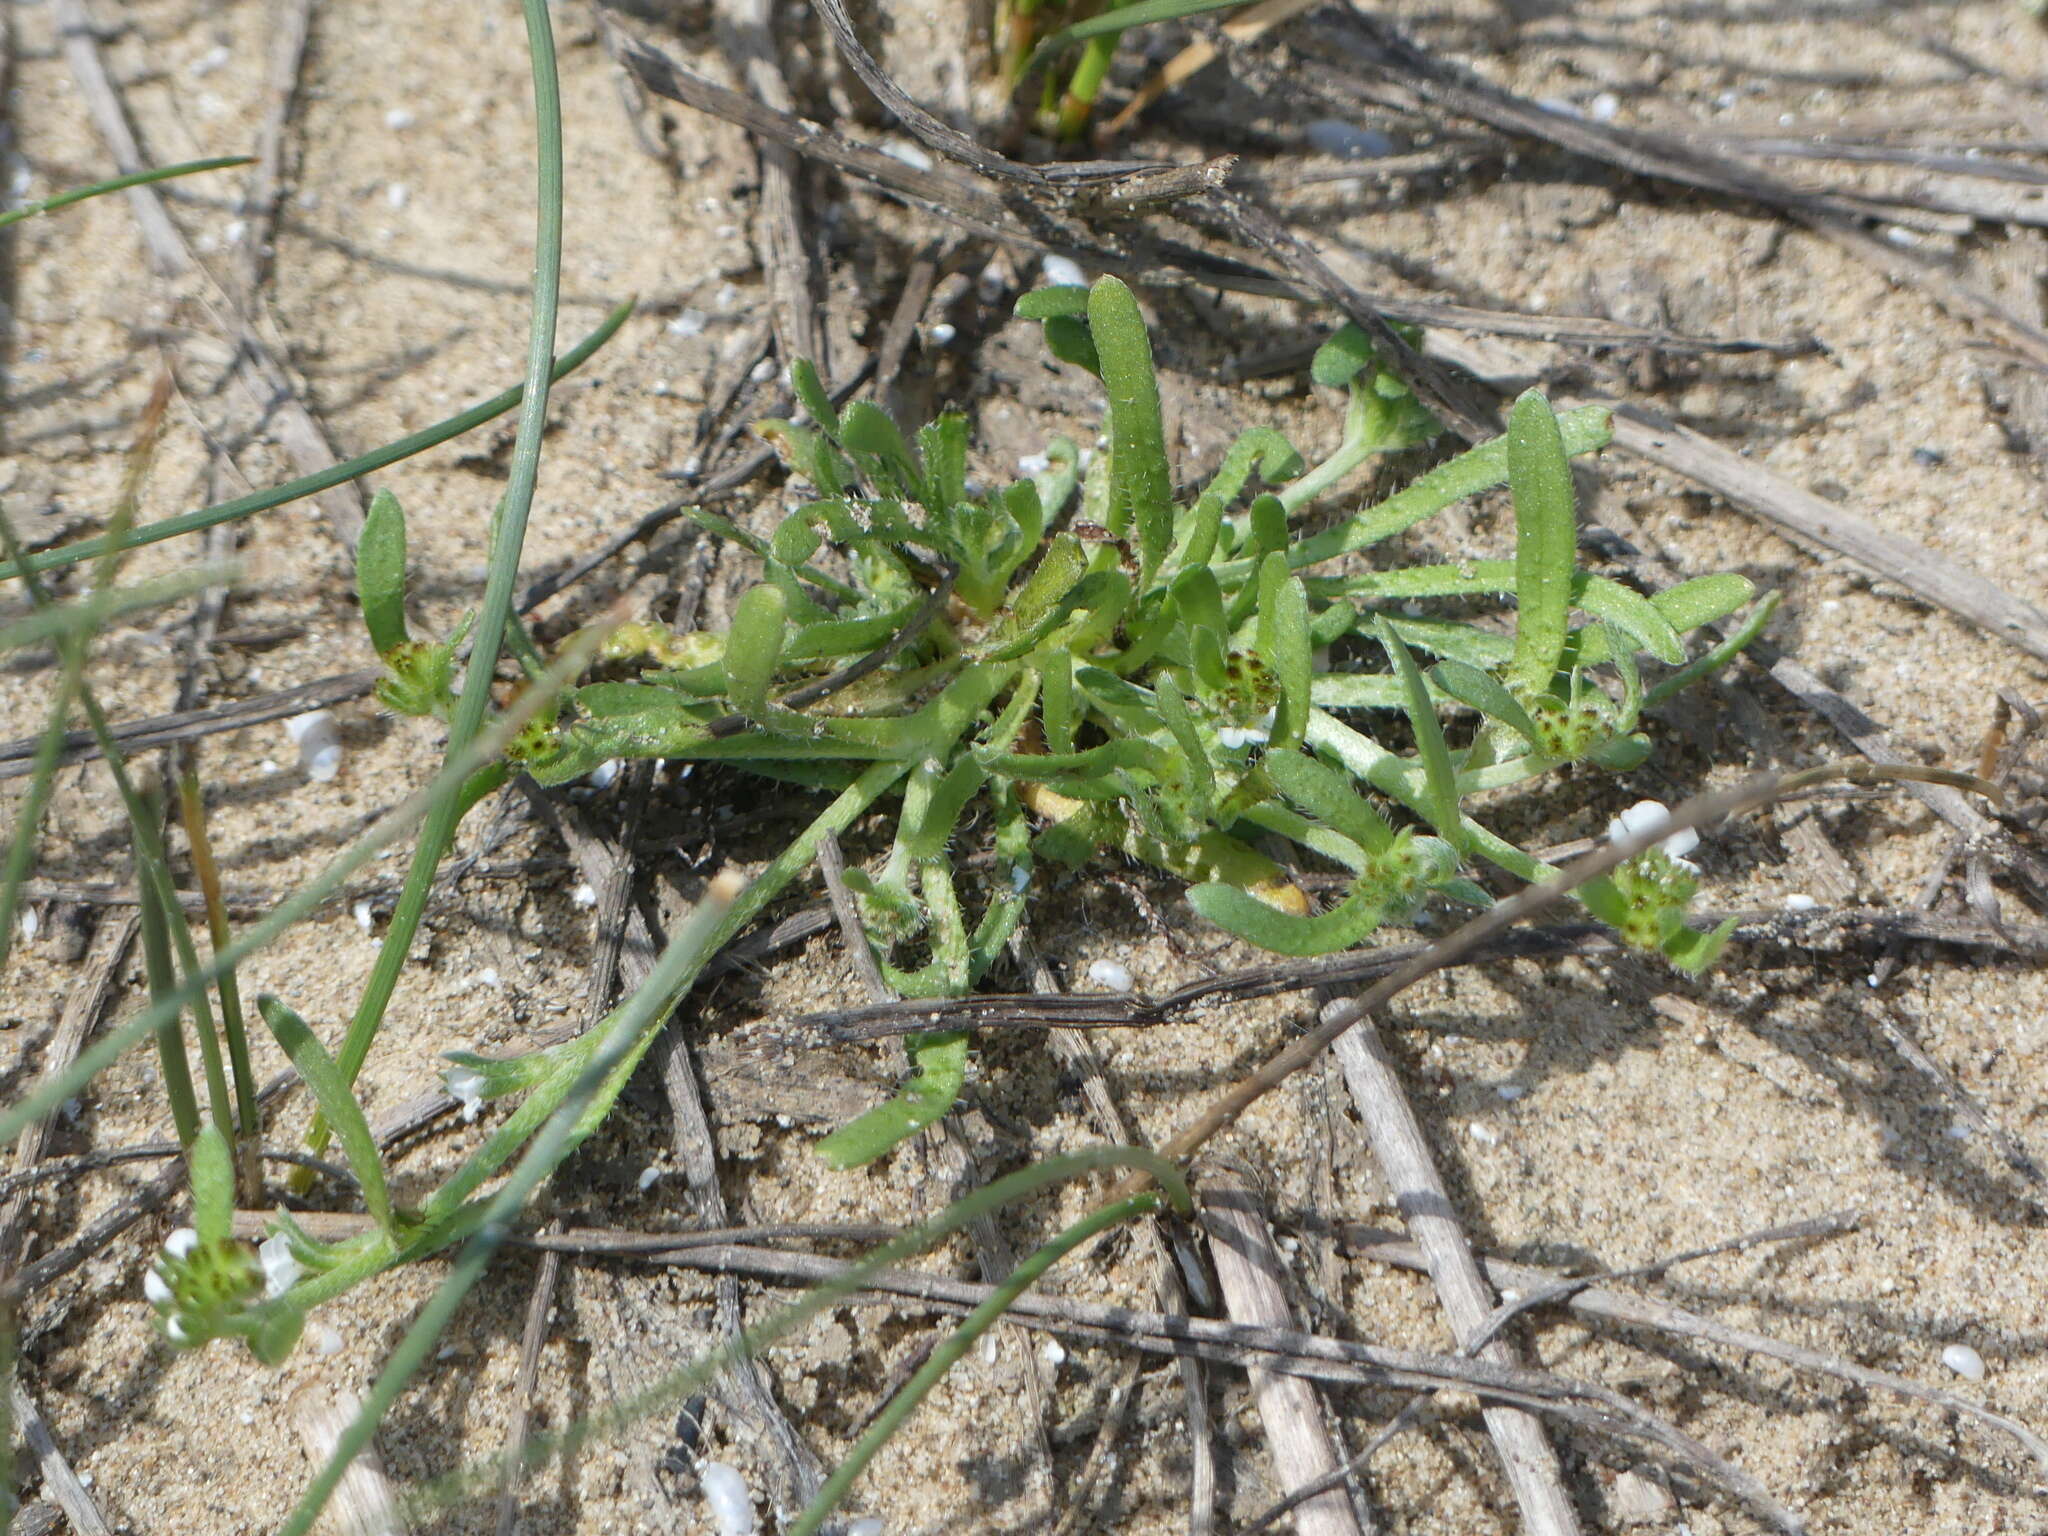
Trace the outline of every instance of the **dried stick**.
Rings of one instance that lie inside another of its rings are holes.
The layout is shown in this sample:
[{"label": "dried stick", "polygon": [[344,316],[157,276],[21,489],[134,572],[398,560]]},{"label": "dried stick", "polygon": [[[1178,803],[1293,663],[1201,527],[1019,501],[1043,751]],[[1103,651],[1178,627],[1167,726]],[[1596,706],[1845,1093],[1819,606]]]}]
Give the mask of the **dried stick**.
[{"label": "dried stick", "polygon": [[[405,1536],[407,1527],[373,1441],[349,1463],[327,1506],[328,1529],[336,1536]],[[362,1406],[352,1392],[311,1382],[293,1396],[291,1418],[315,1468],[325,1464]]]},{"label": "dried stick", "polygon": [[[1596,1284],[1569,1291],[1561,1300],[1570,1311],[1586,1317],[1702,1341],[1784,1362],[1798,1369],[1874,1389],[1964,1416],[2013,1439],[2048,1476],[2048,1442],[2018,1421],[1944,1389],[1929,1386],[1895,1374],[1860,1366],[1823,1352],[1731,1326],[1658,1299],[1636,1296]],[[1347,1253],[1416,1271],[1425,1268],[1419,1248],[1395,1234],[1348,1223],[1337,1230]],[[1488,1278],[1498,1287],[1530,1293],[1573,1284],[1561,1271],[1487,1257],[1483,1261]]]},{"label": "dried stick", "polygon": [[[1803,1532],[1801,1522],[1750,1475],[1611,1389],[1567,1380],[1544,1372],[1454,1356],[1395,1350],[1284,1330],[1157,1313],[1030,1292],[1017,1299],[1006,1316],[1010,1322],[1092,1342],[1106,1343],[1174,1357],[1190,1353],[1243,1368],[1256,1366],[1343,1385],[1430,1391],[1459,1390],[1564,1418],[1595,1433],[1634,1440],[1657,1448],[1723,1488],[1780,1531]],[[730,1243],[661,1254],[658,1262],[717,1273],[742,1273],[784,1285],[811,1286],[845,1271],[842,1260]],[[868,1278],[868,1290],[962,1312],[989,1296],[992,1287],[924,1271],[889,1270]]]},{"label": "dried stick", "polygon": [[8,1382],[13,1425],[39,1469],[43,1493],[60,1508],[76,1536],[112,1536],[112,1530],[91,1495],[55,1441],[37,1403],[17,1378]]},{"label": "dried stick", "polygon": [[[1188,1536],[1207,1536],[1215,1521],[1217,1474],[1213,1427],[1208,1408],[1206,1372],[1201,1361],[1189,1355],[1179,1360],[1187,1425],[1190,1463]],[[1080,1079],[1083,1097],[1099,1133],[1113,1145],[1132,1145],[1133,1134],[1111,1092],[1101,1060],[1086,1035],[1077,1030],[1054,1027],[1048,1037],[1062,1063]],[[1191,1310],[1188,1294],[1169,1241],[1157,1220],[1140,1224],[1153,1256],[1155,1288],[1161,1310],[1170,1315],[1187,1315]],[[1011,939],[1011,954],[1036,997],[1060,995],[1053,969],[1033,947],[1022,924]]]},{"label": "dried stick", "polygon": [[[337,462],[322,430],[297,395],[289,375],[264,336],[270,320],[258,298],[244,311],[203,270],[184,237],[169,217],[154,186],[129,188],[127,194],[158,275],[166,278],[199,272],[214,292],[213,319],[237,353],[241,369],[251,377],[256,405],[273,416],[279,441],[302,474],[312,474]],[[68,64],[97,130],[124,174],[147,168],[100,52],[97,37],[83,0],[54,0],[53,11]],[[364,507],[359,489],[350,481],[316,496],[344,547],[352,549],[362,526]]]},{"label": "dried stick", "polygon": [[[1478,1359],[1501,1364],[1517,1364],[1515,1352],[1499,1338],[1474,1349],[1496,1302],[1474,1258],[1432,1154],[1372,1015],[1362,1013],[1353,1027],[1336,1038],[1333,1049],[1356,1108],[1408,1228],[1426,1257],[1428,1270],[1456,1340]],[[1524,1409],[1493,1404],[1483,1414],[1528,1529],[1540,1536],[1570,1536],[1581,1529],[1556,1456],[1539,1419]],[[1332,1006],[1339,1018],[1352,1010],[1341,1002]]]},{"label": "dried stick", "polygon": [[[64,1009],[50,1042],[42,1076],[44,1082],[63,1073],[73,1062],[115,990],[122,967],[140,925],[137,914],[108,916],[101,921],[79,983],[68,991]],[[25,1187],[0,1205],[0,1279],[11,1274],[19,1258],[31,1195]],[[14,1145],[14,1179],[31,1174],[48,1149],[56,1116],[48,1116],[26,1129]]]},{"label": "dried stick", "polygon": [[[1293,1320],[1281,1278],[1282,1266],[1250,1182],[1234,1171],[1213,1170],[1201,1179],[1202,1217],[1229,1316],[1235,1323],[1292,1330]],[[1282,1494],[1291,1494],[1327,1476],[1339,1463],[1315,1388],[1301,1378],[1254,1367],[1249,1374]],[[1334,1489],[1305,1500],[1294,1513],[1297,1536],[1364,1536],[1347,1496]]]},{"label": "dried stick", "polygon": [[544,1249],[536,1271],[522,1334],[521,1353],[514,1390],[515,1404],[500,1460],[507,1473],[500,1491],[496,1528],[497,1536],[515,1536],[519,1504],[516,1470],[521,1466],[542,1350],[545,1344],[562,1264],[561,1252]]},{"label": "dried stick", "polygon": [[[754,244],[768,286],[777,349],[785,367],[799,358],[813,360],[823,377],[830,377],[814,263],[804,235],[797,156],[786,146],[767,138],[754,138],[761,175]],[[788,114],[795,105],[775,50],[771,0],[716,0],[716,36],[749,91],[771,110]]]}]

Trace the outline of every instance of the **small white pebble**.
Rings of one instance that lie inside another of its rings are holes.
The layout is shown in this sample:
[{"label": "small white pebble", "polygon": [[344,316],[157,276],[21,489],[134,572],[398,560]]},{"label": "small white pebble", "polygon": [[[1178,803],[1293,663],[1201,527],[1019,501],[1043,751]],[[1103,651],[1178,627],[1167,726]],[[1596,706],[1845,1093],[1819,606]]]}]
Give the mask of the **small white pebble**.
[{"label": "small white pebble", "polygon": [[29,943],[34,941],[39,930],[40,919],[33,907],[23,907],[18,914],[17,925],[22,942]]},{"label": "small white pebble", "polygon": [[900,162],[922,171],[929,171],[934,166],[931,157],[921,146],[906,140],[892,139],[884,141],[880,146],[881,151]]},{"label": "small white pebble", "polygon": [[239,1423],[245,1427],[253,1426],[256,1421],[256,1416],[252,1409],[239,1412],[238,1419]]},{"label": "small white pebble", "polygon": [[994,1365],[998,1358],[999,1347],[996,1334],[992,1331],[984,1334],[981,1344],[981,1353],[984,1364]]},{"label": "small white pebble", "polygon": [[310,1342],[316,1355],[322,1358],[331,1358],[341,1352],[345,1346],[341,1335],[331,1326],[324,1324],[317,1324],[310,1332]]},{"label": "small white pebble", "polygon": [[1047,284],[1054,286],[1080,286],[1085,284],[1085,276],[1079,264],[1067,257],[1059,255],[1046,255],[1041,262],[1041,272]]},{"label": "small white pebble", "polygon": [[195,1251],[199,1244],[199,1238],[195,1229],[188,1227],[182,1227],[173,1231],[165,1241],[164,1251],[174,1258],[181,1259],[188,1257]]},{"label": "small white pebble", "polygon": [[1048,455],[1041,453],[1021,455],[1017,461],[1017,468],[1019,473],[1026,476],[1035,476],[1046,472],[1051,466],[1051,461]]},{"label": "small white pebble", "polygon": [[637,1179],[637,1188],[643,1192],[649,1189],[662,1175],[663,1170],[655,1166],[650,1165],[642,1170]]},{"label": "small white pebble", "polygon": [[736,285],[729,282],[721,285],[714,297],[714,305],[722,311],[731,309],[739,298],[739,290]]},{"label": "small white pebble", "polygon": [[774,379],[779,368],[773,358],[764,358],[751,369],[749,377],[754,383],[765,383]]},{"label": "small white pebble", "polygon": [[593,908],[597,902],[597,892],[591,883],[583,882],[576,887],[571,895],[572,903],[579,908]]},{"label": "small white pebble", "polygon": [[1952,1344],[1943,1349],[1942,1362],[1954,1373],[1969,1381],[1980,1382],[1985,1379],[1986,1371],[1985,1363],[1977,1350],[1965,1344]]},{"label": "small white pebble", "polygon": [[146,1298],[151,1304],[159,1307],[168,1305],[173,1300],[173,1292],[165,1279],[153,1263],[144,1275],[143,1286]]},{"label": "small white pebble", "polygon": [[1618,113],[1620,105],[1618,97],[1610,92],[1602,92],[1593,97],[1588,106],[1588,115],[1595,120],[1603,122],[1612,121]]},{"label": "small white pebble", "polygon": [[1947,1126],[1944,1133],[1948,1139],[1960,1141],[1967,1141],[1972,1136],[1972,1128],[1966,1123],[1962,1121],[1954,1121]]},{"label": "small white pebble", "polygon": [[264,773],[274,775],[280,771],[280,765],[274,760],[266,758],[259,763],[259,770]]},{"label": "small white pebble", "polygon": [[1816,910],[1820,903],[1812,896],[1805,893],[1789,893],[1783,899],[1784,910],[1791,912],[1802,912]]},{"label": "small white pebble", "polygon": [[366,898],[353,904],[351,910],[354,920],[361,931],[366,935],[371,934],[374,928],[374,912],[371,902]]},{"label": "small white pebble", "polygon": [[697,1469],[699,1480],[720,1536],[752,1536],[758,1527],[752,1496],[744,1477],[737,1469],[727,1464],[707,1461],[699,1463]]},{"label": "small white pebble", "polygon": [[217,71],[231,60],[231,50],[225,45],[217,45],[188,66],[192,78],[203,78]]},{"label": "small white pebble", "polygon": [[1483,1123],[1475,1123],[1468,1127],[1468,1134],[1473,1141],[1485,1146],[1498,1145],[1499,1133],[1490,1126]]},{"label": "small white pebble", "polygon": [[621,761],[617,759],[608,759],[601,763],[587,775],[586,782],[592,787],[599,790],[607,789],[617,778],[621,768]]},{"label": "small white pebble", "polygon": [[1497,1085],[1495,1091],[1498,1097],[1504,1101],[1513,1102],[1525,1096],[1527,1090],[1523,1085],[1512,1083],[1502,1083]]},{"label": "small white pebble", "polygon": [[882,1536],[885,1529],[885,1522],[880,1517],[865,1517],[850,1523],[845,1527],[844,1536]]},{"label": "small white pebble", "polygon": [[416,115],[409,109],[402,107],[394,107],[386,112],[384,118],[385,126],[392,131],[403,131],[412,127],[416,121]]},{"label": "small white pebble", "polygon": [[666,328],[672,334],[685,339],[696,337],[704,332],[708,325],[709,317],[705,311],[694,308],[686,308],[669,321]]},{"label": "small white pebble", "polygon": [[1057,1339],[1047,1339],[1040,1349],[1040,1358],[1048,1367],[1056,1369],[1067,1359],[1067,1352]]},{"label": "small white pebble", "polygon": [[931,345],[938,347],[948,347],[957,337],[957,328],[950,323],[942,322],[930,327],[927,333]]},{"label": "small white pebble", "polygon": [[1090,982],[1112,992],[1127,993],[1133,990],[1133,979],[1127,967],[1116,961],[1100,958],[1089,965],[1087,975]]},{"label": "small white pebble", "polygon": [[322,782],[331,780],[338,774],[342,753],[337,719],[332,712],[322,709],[285,719],[284,730],[298,750],[301,769],[311,778]]},{"label": "small white pebble", "polygon": [[409,201],[410,193],[409,186],[402,182],[392,182],[387,185],[385,195],[388,206],[395,211],[404,209]]},{"label": "small white pebble", "polygon": [[1339,158],[1356,160],[1383,157],[1392,153],[1395,147],[1392,139],[1385,133],[1360,127],[1343,119],[1321,118],[1307,123],[1303,135],[1312,150]]}]

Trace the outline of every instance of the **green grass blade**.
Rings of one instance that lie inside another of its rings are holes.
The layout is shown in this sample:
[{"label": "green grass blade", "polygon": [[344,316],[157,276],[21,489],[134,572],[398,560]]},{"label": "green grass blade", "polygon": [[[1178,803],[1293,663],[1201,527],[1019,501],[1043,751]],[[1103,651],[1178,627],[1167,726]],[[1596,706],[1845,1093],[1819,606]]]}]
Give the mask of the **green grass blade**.
[{"label": "green grass blade", "polygon": [[277,996],[262,993],[257,1000],[262,1017],[313,1096],[340,1141],[351,1170],[363,1192],[366,1208],[381,1229],[395,1236],[393,1213],[381,1158],[370,1126],[348,1083],[307,1023]]},{"label": "green grass blade", "polygon": [[254,163],[254,156],[230,156],[188,162],[138,171],[69,190],[0,214],[0,229],[33,217],[51,212],[96,197],[138,186]]},{"label": "green grass blade", "polygon": [[1157,379],[1147,329],[1132,291],[1116,277],[1103,277],[1091,289],[1088,308],[1090,333],[1100,356],[1111,419],[1111,503],[1108,524],[1113,533],[1128,532],[1137,545],[1140,565],[1138,592],[1142,595],[1166,553],[1171,534],[1172,484],[1165,444]]},{"label": "green grass blade", "polygon": [[789,1536],[813,1536],[875,1456],[899,1430],[930,1392],[1024,1292],[1058,1261],[1102,1232],[1157,1210],[1163,1203],[1156,1194],[1145,1193],[1106,1205],[1073,1224],[1019,1263],[933,1352],[876,1417],[866,1433],[829,1476],[820,1491],[789,1528]]},{"label": "green grass blade", "polygon": [[1423,675],[1398,635],[1384,619],[1378,620],[1378,634],[1404,686],[1408,716],[1416,738],[1426,786],[1429,818],[1440,836],[1461,852],[1466,846],[1453,763]]},{"label": "green grass blade", "polygon": [[[442,421],[352,459],[279,486],[191,512],[146,524],[127,533],[121,547],[141,547],[246,517],[322,491],[396,463],[474,429],[521,404],[527,387],[522,384]],[[28,573],[48,571],[106,555],[116,544],[106,535],[21,557],[0,565],[0,580],[15,579]],[[549,378],[556,381],[577,369],[615,334],[634,311],[630,299],[616,307],[592,333],[555,363]]]},{"label": "green grass blade", "polygon": [[1026,62],[1024,73],[1029,74],[1068,47],[1100,37],[1112,37],[1134,27],[1177,20],[1243,5],[1246,0],[1141,0],[1134,4],[1119,7],[1061,29],[1039,43]]}]

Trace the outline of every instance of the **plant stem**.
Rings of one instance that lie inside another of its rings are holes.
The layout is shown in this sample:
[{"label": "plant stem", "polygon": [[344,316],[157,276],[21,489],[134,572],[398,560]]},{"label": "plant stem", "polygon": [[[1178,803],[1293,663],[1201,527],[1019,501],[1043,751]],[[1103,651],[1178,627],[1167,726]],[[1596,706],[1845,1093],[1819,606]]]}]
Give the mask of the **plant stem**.
[{"label": "plant stem", "polygon": [[[563,197],[560,92],[551,22],[543,0],[524,0],[536,110],[537,217],[532,311],[526,379],[509,481],[494,522],[488,573],[461,697],[452,716],[444,762],[459,757],[478,734],[491,701],[491,686],[512,605],[523,541],[534,492],[548,404],[559,293]],[[452,842],[462,808],[460,795],[451,792],[437,799],[426,815],[391,923],[336,1062],[345,1083],[355,1081],[384,1016],[430,896],[437,868]],[[327,1128],[316,1114],[307,1142],[315,1155],[327,1145]]]}]

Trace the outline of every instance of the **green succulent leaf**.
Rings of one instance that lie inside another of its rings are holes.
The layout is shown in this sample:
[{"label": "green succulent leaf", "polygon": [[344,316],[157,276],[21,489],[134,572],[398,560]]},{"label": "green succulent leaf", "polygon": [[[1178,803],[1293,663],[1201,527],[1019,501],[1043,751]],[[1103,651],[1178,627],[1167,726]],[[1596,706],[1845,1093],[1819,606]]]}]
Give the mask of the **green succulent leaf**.
[{"label": "green succulent leaf", "polygon": [[373,648],[383,657],[407,645],[410,639],[405,615],[407,535],[404,513],[396,496],[387,489],[380,489],[371,502],[356,549],[355,572],[359,603]]},{"label": "green succulent leaf", "polygon": [[397,1234],[380,1154],[364,1113],[348,1082],[306,1022],[278,997],[265,993],[258,998],[259,1009],[272,1034],[312,1094],[327,1124],[331,1127],[362,1190],[368,1212],[386,1234]]},{"label": "green succulent leaf", "polygon": [[1576,554],[1576,516],[1569,462],[1557,421],[1545,397],[1532,389],[1518,398],[1511,410],[1507,436],[1508,476],[1516,517],[1515,587],[1518,605],[1515,655],[1507,679],[1531,693],[1547,691],[1565,648]]}]

